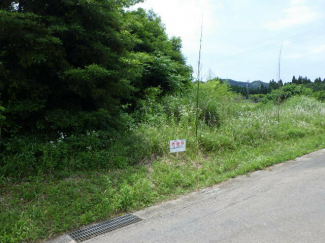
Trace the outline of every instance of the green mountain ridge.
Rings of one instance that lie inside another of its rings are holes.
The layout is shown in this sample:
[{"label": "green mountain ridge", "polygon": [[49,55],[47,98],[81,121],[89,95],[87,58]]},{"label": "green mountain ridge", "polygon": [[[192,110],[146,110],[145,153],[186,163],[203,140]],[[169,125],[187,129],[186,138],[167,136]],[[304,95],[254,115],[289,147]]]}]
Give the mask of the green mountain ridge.
[{"label": "green mountain ridge", "polygon": [[[260,80],[256,80],[252,82],[248,82],[249,88],[255,88],[253,89],[260,88],[263,84],[263,86],[268,88],[269,84],[270,83],[266,83]],[[242,81],[238,81],[230,79],[220,79],[224,82],[226,82],[233,86],[235,86],[246,87],[247,83],[247,82]]]}]

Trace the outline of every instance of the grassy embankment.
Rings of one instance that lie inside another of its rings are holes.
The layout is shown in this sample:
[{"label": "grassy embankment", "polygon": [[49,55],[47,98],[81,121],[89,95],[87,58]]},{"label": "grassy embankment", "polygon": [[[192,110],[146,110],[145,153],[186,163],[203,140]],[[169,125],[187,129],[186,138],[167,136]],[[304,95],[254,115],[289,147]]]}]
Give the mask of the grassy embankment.
[{"label": "grassy embankment", "polygon": [[[142,121],[131,126],[124,136],[120,136],[110,143],[109,148],[103,149],[99,144],[105,137],[99,132],[93,132],[88,135],[87,148],[75,154],[68,149],[69,137],[62,136],[58,141],[46,143],[47,152],[42,161],[50,168],[54,168],[52,164],[57,163],[56,158],[71,158],[61,162],[67,167],[59,171],[52,170],[48,175],[39,172],[32,176],[17,178],[6,176],[1,176],[0,217],[0,242],[36,242],[96,221],[102,220],[152,205],[156,203],[199,188],[207,187],[235,176],[257,170],[273,164],[288,160],[325,147],[325,104],[308,97],[292,97],[280,106],[280,123],[277,122],[277,107],[272,104],[255,104],[238,101],[231,95],[219,95],[219,99],[210,97],[214,95],[203,89],[198,143],[195,136],[194,97],[166,97],[161,104],[149,99],[143,103],[142,110],[138,115]],[[82,165],[80,154],[91,163],[113,163],[108,169],[101,166],[97,169],[73,171],[68,169],[71,162]],[[178,158],[168,151],[168,141],[177,138],[187,139],[187,151]],[[6,166],[6,172],[10,173],[10,166]],[[16,160],[11,160],[15,161],[23,154],[16,154]]]}]

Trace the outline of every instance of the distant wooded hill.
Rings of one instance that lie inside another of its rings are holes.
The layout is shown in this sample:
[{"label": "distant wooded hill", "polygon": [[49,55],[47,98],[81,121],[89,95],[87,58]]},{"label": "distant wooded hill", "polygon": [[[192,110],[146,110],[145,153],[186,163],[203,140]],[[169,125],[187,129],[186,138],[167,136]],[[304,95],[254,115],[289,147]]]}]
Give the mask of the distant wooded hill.
[{"label": "distant wooded hill", "polygon": [[[261,88],[262,85],[267,88],[269,87],[269,83],[266,83],[262,81],[258,80],[251,82],[249,82],[249,88],[252,89],[256,89]],[[235,86],[246,87],[247,83],[248,82],[241,81],[237,81],[230,79],[220,79],[224,82],[226,82],[233,86]]]}]

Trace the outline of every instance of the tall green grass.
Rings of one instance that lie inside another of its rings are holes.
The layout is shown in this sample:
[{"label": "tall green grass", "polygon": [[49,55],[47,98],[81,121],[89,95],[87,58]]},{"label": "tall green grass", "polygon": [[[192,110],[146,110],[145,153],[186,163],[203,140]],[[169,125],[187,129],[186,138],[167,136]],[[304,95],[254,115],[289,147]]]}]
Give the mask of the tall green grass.
[{"label": "tall green grass", "polygon": [[[280,108],[281,121],[277,123],[277,107],[271,103],[257,104],[247,102],[229,91],[226,85],[218,83],[202,84],[201,93],[199,135],[197,139],[195,132],[195,92],[170,96],[160,97],[159,90],[152,90],[145,99],[139,102],[137,111],[129,121],[128,129],[122,133],[113,136],[105,131],[94,131],[69,137],[63,134],[55,141],[44,143],[26,138],[8,143],[9,149],[4,153],[6,164],[1,168],[0,185],[0,242],[36,242],[96,221],[105,219],[154,204],[165,199],[188,192],[194,189],[209,186],[237,175],[243,174],[311,152],[325,147],[325,104],[309,97],[299,96],[292,97],[283,103]],[[187,150],[178,157],[169,153],[169,141],[176,138],[187,139]],[[15,174],[15,168],[24,168],[35,171],[25,176]],[[11,146],[18,146],[22,149],[19,153]]]},{"label": "tall green grass", "polygon": [[[201,153],[211,153],[215,154],[230,150],[235,150],[243,146],[258,146],[271,141],[283,141],[293,138],[300,138],[317,134],[321,134],[325,132],[324,122],[325,114],[325,105],[313,98],[302,96],[296,96],[289,99],[281,105],[281,112],[280,110],[281,121],[277,122],[277,107],[271,103],[263,104],[256,104],[241,100],[238,101],[238,97],[226,90],[217,94],[211,91],[203,89],[201,95],[199,135],[197,142],[195,135],[195,121],[194,96],[180,97],[167,97],[160,103],[159,112],[152,112],[150,119],[142,121],[133,130],[134,134],[142,135],[149,146],[150,154],[155,154],[163,156],[168,156],[168,141],[173,139],[182,138],[187,138],[187,155],[194,156]],[[223,84],[219,84],[222,88]]]}]

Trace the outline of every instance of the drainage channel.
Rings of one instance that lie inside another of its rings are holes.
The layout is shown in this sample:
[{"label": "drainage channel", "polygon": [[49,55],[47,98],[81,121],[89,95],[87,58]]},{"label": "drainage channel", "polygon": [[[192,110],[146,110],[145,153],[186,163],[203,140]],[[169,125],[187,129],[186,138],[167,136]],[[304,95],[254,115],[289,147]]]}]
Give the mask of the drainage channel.
[{"label": "drainage channel", "polygon": [[115,230],[134,223],[138,222],[142,220],[136,216],[129,214],[127,215],[121,216],[116,218],[87,227],[77,230],[69,234],[70,237],[77,242],[81,242],[111,231]]}]

